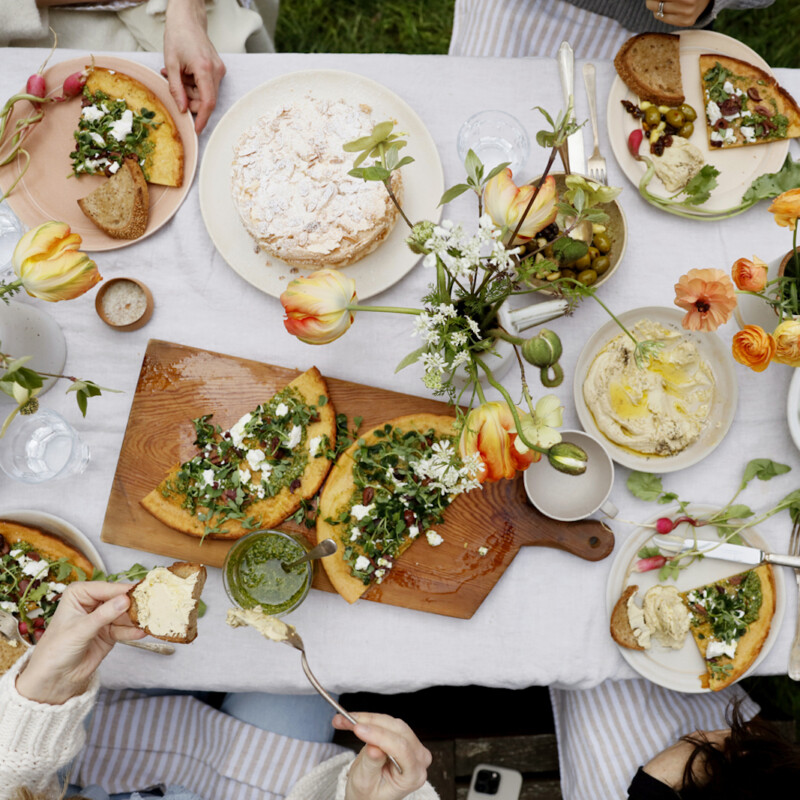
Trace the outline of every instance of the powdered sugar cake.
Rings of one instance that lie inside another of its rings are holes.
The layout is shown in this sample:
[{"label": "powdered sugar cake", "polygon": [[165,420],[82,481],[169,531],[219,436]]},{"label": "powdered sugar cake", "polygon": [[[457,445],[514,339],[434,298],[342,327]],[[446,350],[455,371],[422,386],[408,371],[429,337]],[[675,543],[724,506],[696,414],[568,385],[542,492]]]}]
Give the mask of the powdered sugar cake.
[{"label": "powdered sugar cake", "polygon": [[[375,124],[369,106],[351,104],[341,100],[320,100],[309,95],[275,109],[243,132],[235,146],[232,170],[232,196],[244,226],[261,248],[290,265],[304,267],[339,267],[354,263],[376,249],[394,227],[397,211],[382,183],[350,177],[354,155],[343,151],[344,143],[370,134]],[[392,174],[392,189],[399,200],[402,186],[399,171]]]}]

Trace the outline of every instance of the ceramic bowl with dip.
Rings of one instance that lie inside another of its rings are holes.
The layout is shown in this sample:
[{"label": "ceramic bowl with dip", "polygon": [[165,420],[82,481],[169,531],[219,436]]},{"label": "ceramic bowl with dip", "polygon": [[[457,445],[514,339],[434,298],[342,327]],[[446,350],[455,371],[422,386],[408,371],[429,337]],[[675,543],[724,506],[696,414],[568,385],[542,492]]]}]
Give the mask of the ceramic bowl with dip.
[{"label": "ceramic bowl with dip", "polygon": [[96,294],[95,306],[98,314],[105,323],[116,330],[125,331],[132,331],[140,328],[149,321],[153,313],[154,303],[152,295],[148,287],[137,279],[120,277],[109,280],[103,284]]},{"label": "ceramic bowl with dip", "polygon": [[303,557],[309,550],[305,540],[277,530],[254,531],[240,539],[228,552],[223,567],[223,584],[230,600],[242,608],[262,607],[265,613],[274,616],[281,616],[297,608],[307,596],[313,579],[314,561],[298,565],[287,571],[285,566]]}]

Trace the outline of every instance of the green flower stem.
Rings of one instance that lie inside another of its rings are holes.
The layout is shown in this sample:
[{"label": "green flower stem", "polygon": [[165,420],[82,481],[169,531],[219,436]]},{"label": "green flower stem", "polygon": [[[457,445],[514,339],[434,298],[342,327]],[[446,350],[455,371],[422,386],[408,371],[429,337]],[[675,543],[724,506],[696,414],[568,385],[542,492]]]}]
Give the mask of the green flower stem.
[{"label": "green flower stem", "polygon": [[10,283],[0,283],[0,299],[6,302],[5,295],[13,295],[19,292],[22,288],[23,284],[22,279],[18,279]]},{"label": "green flower stem", "polygon": [[509,246],[513,246],[517,236],[540,191],[542,185],[548,176],[553,163],[555,159],[557,150],[555,146],[551,148],[549,158],[546,167],[524,211],[519,220],[509,241]]},{"label": "green flower stem", "polygon": [[506,389],[495,379],[491,370],[477,355],[474,360],[485,372],[490,383],[504,398],[514,420],[517,434],[520,439],[527,447],[544,455],[548,455],[549,451],[534,444],[527,439],[522,430],[521,421],[515,404]]},{"label": "green flower stem", "polygon": [[564,280],[582,289],[586,289],[589,295],[599,304],[636,346],[640,343],[620,320],[602,300],[597,296],[595,291],[590,287],[586,287],[575,279],[571,278],[560,279]]},{"label": "green flower stem", "polygon": [[390,179],[387,179],[384,184],[388,194],[398,211],[410,229],[413,229],[413,225],[408,218],[402,208],[390,186]]},{"label": "green flower stem", "polygon": [[405,308],[399,307],[369,306],[358,304],[348,305],[345,307],[349,311],[364,311],[388,313],[396,313],[414,315],[419,315],[424,312],[420,309]]},{"label": "green flower stem", "polygon": [[487,336],[503,340],[515,345],[520,346],[524,345],[525,339],[510,334],[502,328],[493,328],[485,332]]}]

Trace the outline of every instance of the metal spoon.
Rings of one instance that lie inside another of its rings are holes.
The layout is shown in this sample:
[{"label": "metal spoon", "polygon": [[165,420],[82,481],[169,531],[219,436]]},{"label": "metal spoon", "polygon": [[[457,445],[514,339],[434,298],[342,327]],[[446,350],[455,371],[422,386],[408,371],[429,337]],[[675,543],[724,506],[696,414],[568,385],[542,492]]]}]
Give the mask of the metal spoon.
[{"label": "metal spoon", "polygon": [[332,539],[328,538],[321,542],[309,551],[301,558],[288,564],[282,564],[283,568],[288,572],[293,568],[301,564],[323,557],[333,554],[337,549],[337,543]]}]

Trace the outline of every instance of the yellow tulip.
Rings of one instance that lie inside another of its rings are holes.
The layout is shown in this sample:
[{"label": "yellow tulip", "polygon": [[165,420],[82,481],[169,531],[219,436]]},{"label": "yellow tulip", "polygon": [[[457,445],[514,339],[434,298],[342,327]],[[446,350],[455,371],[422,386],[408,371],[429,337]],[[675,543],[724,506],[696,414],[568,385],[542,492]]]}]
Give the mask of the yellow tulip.
[{"label": "yellow tulip", "polygon": [[[496,225],[500,227],[506,227],[511,237],[535,190],[534,186],[528,184],[518,188],[512,178],[512,171],[507,168],[489,180],[484,189],[484,202],[486,210]],[[528,241],[540,231],[556,220],[558,199],[554,176],[548,176],[542,186],[515,239],[515,243]]]},{"label": "yellow tulip", "polygon": [[346,332],[354,320],[354,315],[347,307],[357,303],[355,281],[336,270],[326,269],[314,272],[310,276],[293,280],[281,295],[280,300],[286,313],[284,324],[287,331],[302,341],[311,344],[324,344],[334,341]]},{"label": "yellow tulip", "polygon": [[82,241],[80,235],[71,233],[69,225],[61,222],[49,221],[27,232],[19,241],[14,251],[12,262],[20,284],[30,296],[51,302],[76,298],[90,289],[102,279],[95,262],[78,249]]},{"label": "yellow tulip", "polygon": [[786,365],[794,367],[800,367],[800,320],[788,319],[779,324],[773,333],[773,335],[776,345],[775,354],[773,360]]}]

